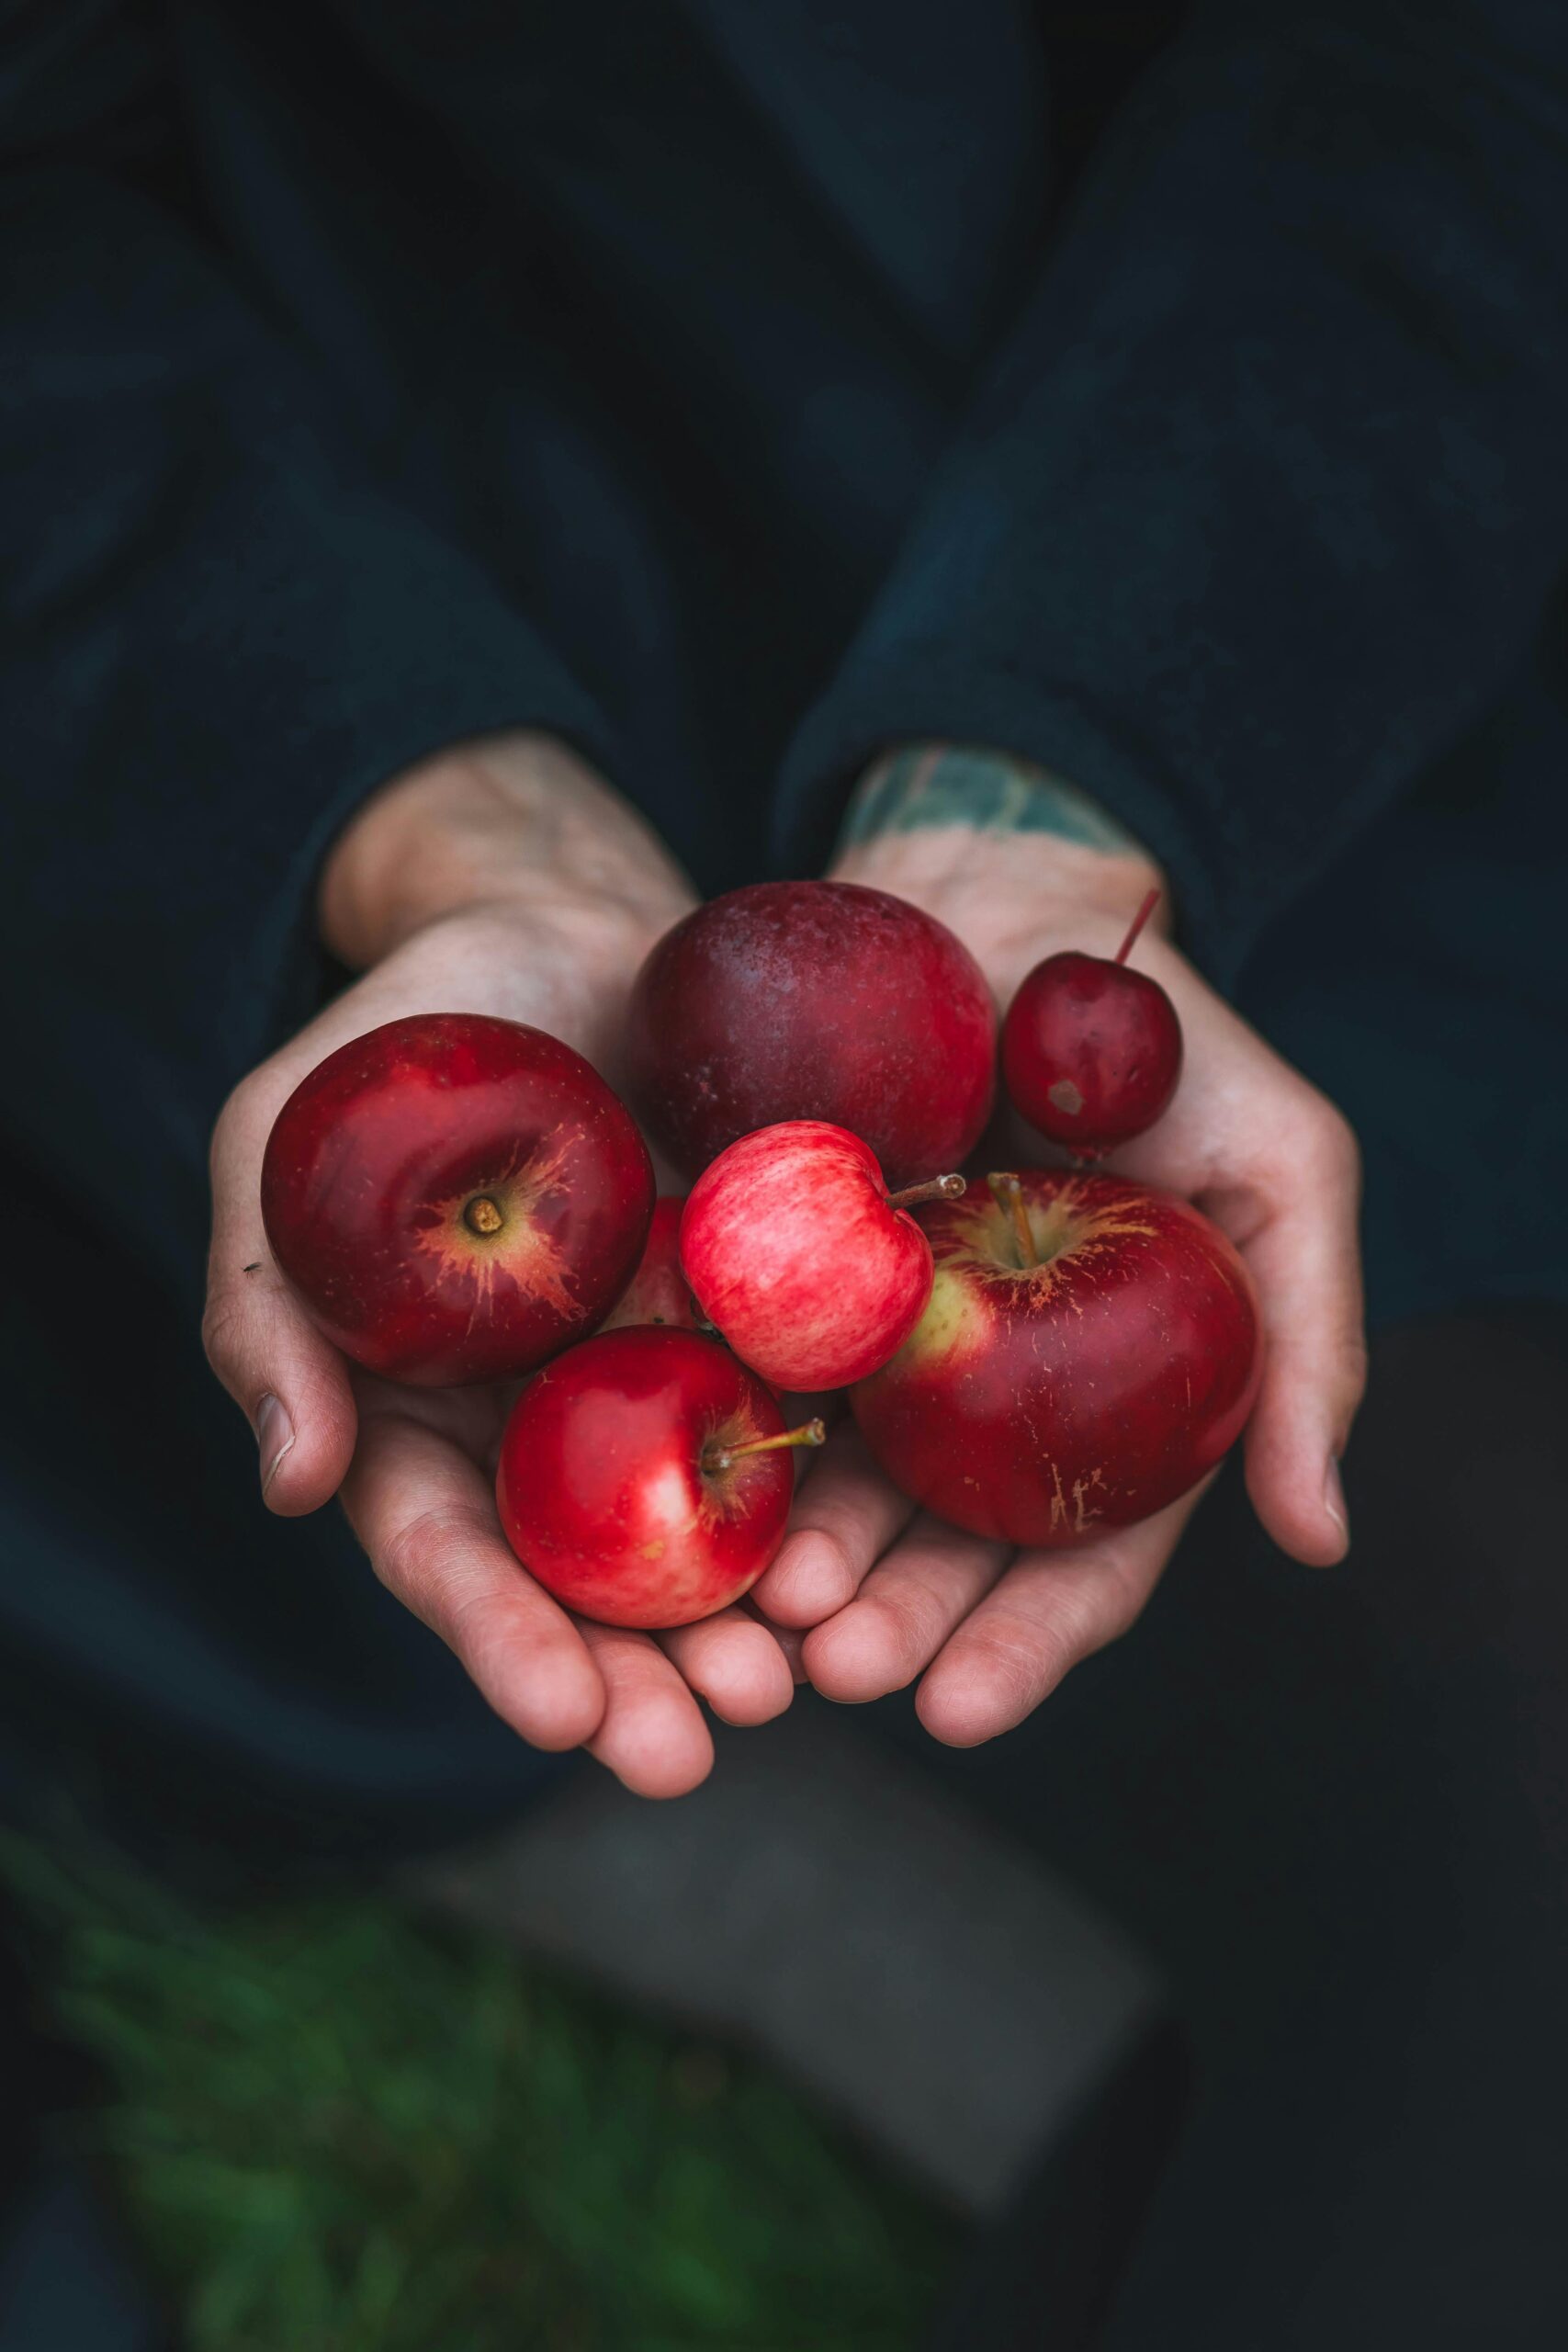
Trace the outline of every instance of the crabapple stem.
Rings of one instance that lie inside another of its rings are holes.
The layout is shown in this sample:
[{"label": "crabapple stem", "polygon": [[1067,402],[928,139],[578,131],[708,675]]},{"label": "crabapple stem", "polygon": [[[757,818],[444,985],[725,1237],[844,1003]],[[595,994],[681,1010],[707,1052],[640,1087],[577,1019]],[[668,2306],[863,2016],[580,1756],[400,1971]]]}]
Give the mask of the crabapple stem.
[{"label": "crabapple stem", "polygon": [[480,1194],[470,1200],[462,1211],[462,1220],[471,1233],[480,1236],[490,1236],[499,1231],[504,1223],[503,1212],[490,1195]]},{"label": "crabapple stem", "polygon": [[1021,1265],[1027,1270],[1038,1266],[1039,1260],[1032,1227],[1023,1199],[1021,1184],[1017,1173],[994,1172],[987,1177],[987,1184],[998,1204],[1010,1215],[1019,1250]]},{"label": "crabapple stem", "polygon": [[958,1173],[949,1173],[903,1189],[886,1195],[886,1205],[891,1210],[906,1209],[921,1203],[940,1198],[955,1198],[966,1190],[965,1179]]},{"label": "crabapple stem", "polygon": [[710,1447],[705,1450],[702,1464],[704,1471],[710,1474],[726,1472],[739,1459],[764,1452],[792,1448],[818,1446],[826,1442],[826,1427],[822,1419],[814,1419],[797,1428],[771,1437],[754,1440],[730,1447]]},{"label": "crabapple stem", "polygon": [[1149,890],[1134,918],[1126,935],[1113,960],[1118,964],[1123,964],[1162,895],[1158,887]]}]

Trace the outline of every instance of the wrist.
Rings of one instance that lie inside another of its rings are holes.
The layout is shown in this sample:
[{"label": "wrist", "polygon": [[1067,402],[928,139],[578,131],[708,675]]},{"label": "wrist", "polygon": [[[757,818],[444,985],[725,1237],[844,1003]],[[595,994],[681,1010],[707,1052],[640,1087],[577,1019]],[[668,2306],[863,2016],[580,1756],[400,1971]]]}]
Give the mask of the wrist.
[{"label": "wrist", "polygon": [[318,920],[323,944],[350,969],[367,969],[416,933],[454,915],[494,910],[514,920],[548,909],[552,931],[564,923],[580,933],[586,949],[610,959],[638,956],[694,902],[691,885],[638,813],[570,748],[551,738],[521,731],[455,747],[400,774],[373,796],[343,830],[324,863],[318,895]]},{"label": "wrist", "polygon": [[968,915],[984,918],[1000,883],[1010,898],[1025,893],[1044,912],[1056,903],[1079,917],[1123,918],[1150,888],[1163,892],[1156,922],[1169,929],[1168,883],[1156,858],[1111,814],[1064,779],[1010,753],[940,744],[898,747],[875,763],[858,785],[846,813],[831,870],[838,878],[865,882],[914,900],[964,933]]}]

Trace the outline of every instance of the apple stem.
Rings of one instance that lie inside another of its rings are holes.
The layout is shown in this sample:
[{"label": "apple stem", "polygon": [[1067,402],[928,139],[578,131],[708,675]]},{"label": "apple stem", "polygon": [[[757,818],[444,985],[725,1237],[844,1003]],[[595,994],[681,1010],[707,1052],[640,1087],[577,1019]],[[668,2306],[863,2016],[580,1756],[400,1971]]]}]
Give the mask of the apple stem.
[{"label": "apple stem", "polygon": [[826,1442],[826,1427],[822,1419],[815,1419],[795,1429],[770,1437],[750,1441],[735,1446],[705,1449],[702,1464],[703,1471],[711,1474],[726,1472],[739,1459],[761,1453],[791,1448],[819,1446]]},{"label": "apple stem", "polygon": [[987,1177],[987,1184],[998,1204],[1009,1212],[1014,1227],[1021,1268],[1032,1269],[1038,1265],[1039,1260],[1032,1227],[1023,1198],[1021,1183],[1016,1172],[994,1172]]},{"label": "apple stem", "polygon": [[966,1190],[966,1180],[958,1173],[949,1173],[903,1189],[886,1195],[886,1204],[891,1210],[902,1210],[925,1202],[940,1198],[955,1198]]},{"label": "apple stem", "polygon": [[469,1200],[462,1213],[463,1222],[475,1236],[491,1236],[502,1228],[505,1220],[499,1204],[488,1194],[479,1194]]},{"label": "apple stem", "polygon": [[1147,893],[1134,917],[1114,959],[1117,964],[1124,964],[1138,937],[1163,894],[1157,887]]}]

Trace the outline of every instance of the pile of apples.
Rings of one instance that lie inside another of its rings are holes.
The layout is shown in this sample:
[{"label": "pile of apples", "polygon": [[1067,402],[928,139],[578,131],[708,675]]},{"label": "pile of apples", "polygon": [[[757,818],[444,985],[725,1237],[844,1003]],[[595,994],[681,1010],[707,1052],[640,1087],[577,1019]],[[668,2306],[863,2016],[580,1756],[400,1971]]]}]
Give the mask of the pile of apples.
[{"label": "pile of apples", "polygon": [[764,884],[715,899],[676,925],[651,951],[631,994],[626,1056],[641,1126],[694,1188],[657,1201],[650,1151],[632,1114],[580,1054],[538,1029],[483,1015],[439,1012],[391,1022],[339,1048],[308,1076],[278,1114],[264,1157],[262,1208],[275,1258],[328,1338],[363,1367],[423,1386],[522,1381],[501,1444],[496,1494],[508,1541],[535,1577],[569,1606],[607,1623],[664,1629],[705,1616],[744,1594],[778,1550],[794,1491],[795,1449],[823,1441],[820,1418],[790,1426],[780,1396],[841,1390],[874,1458],[908,1497],[964,1529],[1025,1546],[1067,1546],[1162,1509],[1217,1464],[1245,1426],[1261,1371],[1258,1310],[1246,1269],[1224,1234],[1179,1197],[1093,1170],[1093,1161],[1161,1115],[1180,1075],[1181,1029],[1166,992],[1126,963],[1151,894],[1116,959],[1057,954],[1030,973],[1010,1006],[1000,1041],[1006,1087],[1020,1114],[1074,1156],[1071,1167],[964,1175],[992,1111],[998,1056],[997,1011],[978,966],[946,927],[902,899],[854,885]]}]

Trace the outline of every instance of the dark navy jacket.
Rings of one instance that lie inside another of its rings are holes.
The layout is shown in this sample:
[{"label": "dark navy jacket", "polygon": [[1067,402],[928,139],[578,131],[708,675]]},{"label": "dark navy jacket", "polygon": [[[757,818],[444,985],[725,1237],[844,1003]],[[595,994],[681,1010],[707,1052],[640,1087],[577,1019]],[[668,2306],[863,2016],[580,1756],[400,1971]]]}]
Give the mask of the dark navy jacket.
[{"label": "dark navy jacket", "polygon": [[136,1749],[175,1798],[235,1771],[312,1815],[479,1806],[527,1769],[426,1635],[375,1592],[341,1530],[263,1520],[244,1430],[197,1358],[206,1132],[228,1086],[307,1012],[328,981],[310,933],[311,879],[336,825],[382,779],[454,738],[522,721],[569,735],[649,810],[706,887],[820,865],[858,763],[886,741],[933,734],[1029,753],[1102,798],[1169,866],[1190,952],[1348,1110],[1367,1148],[1370,1282],[1381,1316],[1532,1289],[1568,1297],[1563,1220],[1568,792],[1568,13],[1558,0],[1348,0],[1034,13],[1019,0],[908,1],[433,0],[68,0],[12,9],[0,89],[0,738],[7,808],[0,1169],[13,1328],[0,1608],[16,1753]]}]

